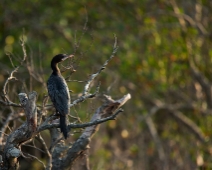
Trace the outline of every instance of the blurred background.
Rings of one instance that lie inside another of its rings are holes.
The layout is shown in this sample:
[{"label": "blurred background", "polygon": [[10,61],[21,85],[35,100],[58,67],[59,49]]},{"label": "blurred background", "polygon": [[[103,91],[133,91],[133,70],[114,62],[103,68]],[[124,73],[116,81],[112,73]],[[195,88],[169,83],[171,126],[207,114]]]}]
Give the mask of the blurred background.
[{"label": "blurred background", "polygon": [[[114,34],[116,35],[119,48],[116,57],[112,59],[104,72],[99,75],[91,91],[94,92],[99,80],[101,83],[100,94],[109,94],[116,100],[129,92],[133,98],[124,105],[124,111],[116,121],[110,121],[101,125],[100,129],[92,140],[89,152],[91,169],[104,170],[157,170],[163,169],[179,170],[212,169],[211,116],[212,103],[211,88],[212,76],[212,1],[204,0],[124,0],[80,1],[72,0],[56,1],[22,0],[11,1],[1,0],[0,6],[0,87],[2,88],[10,72],[19,64],[24,55],[19,41],[22,37],[26,42],[27,61],[15,75],[18,79],[10,82],[8,88],[8,94],[13,102],[18,103],[18,93],[22,92],[37,91],[38,95],[38,105],[42,103],[43,98],[47,94],[46,81],[51,73],[50,62],[53,56],[59,53],[74,53],[75,57],[72,63],[76,72],[67,71],[62,75],[71,76],[70,80],[86,81],[91,74],[96,72],[111,55],[114,42]],[[98,99],[91,99],[71,110],[72,115],[79,116],[83,122],[88,121],[95,110],[101,103]],[[71,95],[73,100],[82,92],[85,82],[69,81],[69,88],[73,91]],[[1,125],[5,120],[4,116],[11,112],[11,108],[0,106],[1,118]],[[45,154],[26,146],[26,151],[45,160]],[[36,161],[28,161],[33,169],[39,169],[40,164]],[[77,131],[71,139],[77,139],[78,135]],[[19,112],[17,108],[12,108],[14,112]],[[44,132],[44,136],[49,136],[48,132]],[[21,169],[25,169],[23,163]],[[70,61],[63,65],[68,65]],[[61,65],[61,69],[65,68]]]}]

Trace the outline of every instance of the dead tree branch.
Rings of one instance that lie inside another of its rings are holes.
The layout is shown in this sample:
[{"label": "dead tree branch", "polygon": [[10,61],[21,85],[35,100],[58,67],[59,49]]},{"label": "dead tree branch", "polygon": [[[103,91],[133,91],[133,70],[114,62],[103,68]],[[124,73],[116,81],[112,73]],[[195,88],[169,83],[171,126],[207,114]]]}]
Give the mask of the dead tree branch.
[{"label": "dead tree branch", "polygon": [[[0,103],[6,106],[12,106],[19,107],[21,106],[17,104],[12,102],[9,98],[7,88],[8,85],[11,80],[17,80],[17,79],[14,75],[24,63],[27,57],[25,46],[25,43],[23,35],[22,36],[21,40],[20,40],[23,53],[23,57],[22,61],[21,61],[19,66],[15,67],[14,70],[12,70],[9,76],[6,80],[3,86],[2,95],[2,99],[4,100],[0,100]],[[11,65],[14,66],[12,61],[10,57],[9,56],[11,63]]]},{"label": "dead tree branch", "polygon": [[[36,104],[37,97],[37,93],[33,91],[28,94],[24,93],[19,93],[20,104],[17,104],[10,101],[7,95],[7,87],[10,80],[15,79],[14,73],[18,71],[19,67],[24,64],[27,56],[24,41],[22,38],[21,43],[23,54],[23,58],[20,63],[20,66],[16,67],[10,74],[4,85],[3,90],[2,100],[0,100],[0,104],[8,106],[22,107],[25,113],[26,120],[19,128],[14,131],[8,136],[5,144],[3,153],[0,157],[3,156],[0,162],[2,165],[2,169],[18,169],[19,165],[18,157],[22,156],[25,158],[31,158],[35,159],[41,163],[45,169],[49,170],[52,169],[65,169],[70,168],[75,160],[79,157],[83,155],[89,147],[89,144],[91,139],[97,130],[98,125],[109,120],[113,120],[123,111],[120,107],[126,103],[131,97],[130,93],[126,95],[118,100],[114,100],[109,96],[104,95],[105,102],[96,111],[89,122],[80,124],[74,124],[72,123],[68,125],[68,130],[75,128],[80,128],[84,129],[82,135],[73,144],[66,145],[58,130],[59,126],[58,117],[53,115],[54,116],[48,116],[44,115],[49,105],[46,106],[47,98],[45,98],[41,107],[38,107],[42,109],[38,111]],[[105,61],[101,68],[95,73],[90,76],[85,85],[81,96],[72,103],[69,107],[72,107],[88,99],[94,97],[99,93],[100,83],[98,84],[94,93],[89,92],[91,88],[91,84],[98,75],[105,69],[109,62],[115,55],[118,49],[116,36],[114,35],[115,40],[112,53],[109,59]],[[21,146],[31,141],[35,136],[40,142],[43,145],[45,153],[47,154],[48,160],[46,166],[38,157],[28,154],[22,153]],[[51,146],[49,150],[43,138],[41,137],[40,132],[46,130],[50,130],[51,138]],[[12,115],[7,118],[5,127],[11,119]],[[88,170],[89,168],[88,163],[86,166]],[[29,67],[28,69],[29,73],[30,71]],[[2,138],[0,135],[0,141]]]},{"label": "dead tree branch", "polygon": [[9,123],[12,118],[12,117],[14,114],[12,111],[8,116],[2,127],[0,131],[0,148],[2,149],[4,134],[5,136],[5,132]]},{"label": "dead tree branch", "polygon": [[[97,130],[98,125],[97,123],[91,126],[90,125],[86,128],[82,134],[78,139],[67,152],[67,156],[62,159],[59,163],[57,161],[57,164],[53,164],[53,170],[58,169],[65,169],[70,168],[73,164],[74,160],[75,160],[85,151],[89,148],[89,144],[91,139]],[[120,100],[114,100],[109,96],[105,96],[105,102],[102,106],[97,109],[90,121],[91,122],[98,122],[98,120],[101,120],[107,116],[113,116],[113,120],[122,110],[118,109],[127,102],[131,97],[131,96],[132,95],[128,94],[119,99]],[[104,119],[105,121],[109,119],[107,119]],[[112,118],[112,117],[111,118],[109,120]]]},{"label": "dead tree branch", "polygon": [[109,59],[105,61],[105,62],[101,68],[95,73],[91,75],[86,84],[84,87],[84,90],[82,96],[80,97],[71,104],[70,103],[70,107],[72,107],[77,104],[84,101],[88,98],[92,98],[95,97],[98,92],[100,84],[98,85],[95,93],[94,94],[90,94],[89,92],[91,84],[98,75],[105,69],[109,62],[115,55],[118,49],[117,42],[117,37],[114,35],[115,40],[112,53]]},{"label": "dead tree branch", "polygon": [[23,124],[16,130],[8,136],[4,150],[4,168],[7,169],[11,168],[18,169],[19,163],[17,159],[18,157],[22,155],[22,153],[20,149],[21,144],[31,139],[37,127],[36,128],[37,116],[37,111],[35,101],[36,103],[37,93],[35,92],[31,92],[28,97],[25,93],[20,93],[19,95],[19,99],[22,106],[24,108],[27,120],[24,124]]}]

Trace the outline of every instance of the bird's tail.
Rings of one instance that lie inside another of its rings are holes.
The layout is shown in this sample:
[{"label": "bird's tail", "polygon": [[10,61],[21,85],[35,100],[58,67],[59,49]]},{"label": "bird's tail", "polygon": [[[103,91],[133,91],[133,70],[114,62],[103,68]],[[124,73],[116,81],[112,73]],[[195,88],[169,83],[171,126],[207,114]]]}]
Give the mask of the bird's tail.
[{"label": "bird's tail", "polygon": [[61,131],[63,134],[65,139],[67,139],[68,134],[66,120],[66,116],[64,116],[60,114],[60,127]]}]

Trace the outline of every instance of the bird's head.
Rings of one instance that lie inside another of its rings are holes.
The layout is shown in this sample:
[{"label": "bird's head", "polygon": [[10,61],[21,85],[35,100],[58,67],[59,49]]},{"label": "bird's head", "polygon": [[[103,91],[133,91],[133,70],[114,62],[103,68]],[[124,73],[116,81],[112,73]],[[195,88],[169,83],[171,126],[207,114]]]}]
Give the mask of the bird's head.
[{"label": "bird's head", "polygon": [[63,61],[74,56],[74,55],[61,54],[57,54],[59,55],[54,56],[52,60],[52,62],[56,63],[55,64]]}]

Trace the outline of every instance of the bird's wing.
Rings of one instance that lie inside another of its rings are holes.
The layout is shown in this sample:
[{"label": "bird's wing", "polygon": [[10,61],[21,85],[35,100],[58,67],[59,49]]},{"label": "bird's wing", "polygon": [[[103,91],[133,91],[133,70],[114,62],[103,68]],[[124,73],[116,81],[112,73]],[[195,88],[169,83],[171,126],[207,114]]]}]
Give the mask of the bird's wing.
[{"label": "bird's wing", "polygon": [[48,89],[49,97],[50,95],[51,100],[53,103],[56,109],[60,114],[65,115],[69,113],[70,96],[69,93],[68,88],[66,83],[63,83],[62,87],[60,84],[58,87],[58,83],[50,82],[48,81],[47,85]]},{"label": "bird's wing", "polygon": [[69,113],[69,109],[70,99],[67,89],[63,89],[65,88],[61,89],[55,91],[55,95],[53,103],[54,104],[56,109],[60,114],[65,115]]}]

